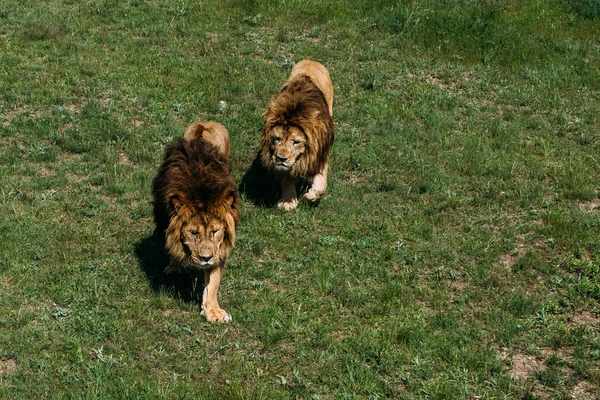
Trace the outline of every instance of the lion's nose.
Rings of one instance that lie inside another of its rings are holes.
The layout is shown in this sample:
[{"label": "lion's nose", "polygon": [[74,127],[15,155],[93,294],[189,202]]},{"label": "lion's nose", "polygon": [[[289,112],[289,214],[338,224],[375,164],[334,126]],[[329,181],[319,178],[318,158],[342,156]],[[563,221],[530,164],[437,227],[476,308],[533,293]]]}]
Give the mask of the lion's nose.
[{"label": "lion's nose", "polygon": [[209,262],[213,257],[213,254],[209,254],[211,255],[203,256],[202,255],[199,257],[201,261],[205,262]]},{"label": "lion's nose", "polygon": [[289,157],[282,157],[278,155],[276,157],[278,162],[282,163],[288,160]]}]

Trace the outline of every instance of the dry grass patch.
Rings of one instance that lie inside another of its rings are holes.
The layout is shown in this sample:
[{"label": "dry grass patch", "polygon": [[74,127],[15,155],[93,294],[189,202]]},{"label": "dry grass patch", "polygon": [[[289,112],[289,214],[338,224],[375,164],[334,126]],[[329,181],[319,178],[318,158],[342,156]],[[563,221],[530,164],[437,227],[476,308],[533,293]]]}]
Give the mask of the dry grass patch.
[{"label": "dry grass patch", "polygon": [[534,356],[522,354],[515,354],[512,358],[512,363],[510,371],[510,375],[515,379],[522,380],[526,380],[534,376],[542,369],[544,365],[544,361],[539,359]]},{"label": "dry grass patch", "polygon": [[44,177],[53,177],[57,176],[57,173],[55,169],[47,167],[46,165],[42,165],[39,169],[39,176]]},{"label": "dry grass patch", "polygon": [[536,376],[539,372],[543,370],[547,362],[552,356],[557,355],[564,359],[569,358],[564,349],[557,352],[547,348],[542,348],[538,356],[519,353],[510,354],[508,349],[501,350],[500,357],[510,365],[510,376],[519,380],[527,380]]},{"label": "dry grass patch", "polygon": [[577,326],[586,326],[593,327],[600,326],[600,319],[597,313],[588,311],[582,311],[567,317],[568,322]]},{"label": "dry grass patch", "polygon": [[596,212],[600,211],[600,198],[596,198],[596,199],[579,203],[579,209],[583,212]]},{"label": "dry grass patch", "polygon": [[7,359],[9,360],[0,360],[0,378],[4,377],[11,374],[15,372],[17,368],[17,365],[16,360],[12,359]]},{"label": "dry grass patch", "polygon": [[13,119],[17,117],[19,115],[28,111],[28,107],[24,106],[20,106],[18,107],[13,109],[8,111],[8,112],[3,115],[3,124],[4,126],[8,126],[12,123]]},{"label": "dry grass patch", "polygon": [[502,254],[500,257],[500,262],[503,267],[507,270],[511,270],[513,266],[517,263],[519,259],[529,251],[539,250],[546,246],[546,243],[542,239],[538,239],[531,241],[527,240],[524,235],[519,235],[517,239],[517,243],[515,247],[511,252]]},{"label": "dry grass patch", "polygon": [[[418,77],[419,81],[426,83],[431,86],[434,86],[439,88],[450,92],[454,94],[462,94],[465,92],[461,86],[465,84],[471,84],[472,78],[468,72],[462,74],[458,77],[447,82],[431,74],[426,71],[420,71]],[[414,77],[414,75],[409,72],[409,76]]]},{"label": "dry grass patch", "polygon": [[599,394],[596,388],[592,384],[587,381],[583,380],[573,387],[570,393],[573,399],[580,400],[587,400],[598,399]]}]

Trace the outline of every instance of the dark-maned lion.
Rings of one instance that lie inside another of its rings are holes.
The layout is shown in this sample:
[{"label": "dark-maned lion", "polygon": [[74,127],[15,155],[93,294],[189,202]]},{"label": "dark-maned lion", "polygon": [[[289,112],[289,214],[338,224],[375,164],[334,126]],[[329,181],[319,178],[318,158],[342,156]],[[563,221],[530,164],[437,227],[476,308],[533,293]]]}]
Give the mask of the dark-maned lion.
[{"label": "dark-maned lion", "polygon": [[169,272],[191,267],[205,269],[205,285],[202,302],[202,314],[210,321],[228,322],[232,317],[218,306],[217,295],[227,256],[235,245],[236,227],[239,223],[239,201],[236,187],[230,174],[229,149],[229,136],[227,130],[220,124],[213,122],[199,122],[190,125],[186,130],[183,138],[174,141],[166,151],[163,162],[153,183],[154,209],[155,222],[159,231],[164,234],[166,248],[170,256],[170,264],[164,271]]},{"label": "dark-maned lion", "polygon": [[332,116],[333,106],[333,87],[328,70],[321,64],[315,61],[303,60],[294,66],[289,78],[280,91],[270,102],[266,111],[264,124],[261,134],[259,155],[263,165],[277,176],[281,184],[282,196],[278,203],[278,207],[291,210],[297,206],[296,184],[303,179],[310,181],[310,187],[302,197],[305,202],[316,203],[326,190],[328,167],[331,148],[334,140],[334,129]]}]

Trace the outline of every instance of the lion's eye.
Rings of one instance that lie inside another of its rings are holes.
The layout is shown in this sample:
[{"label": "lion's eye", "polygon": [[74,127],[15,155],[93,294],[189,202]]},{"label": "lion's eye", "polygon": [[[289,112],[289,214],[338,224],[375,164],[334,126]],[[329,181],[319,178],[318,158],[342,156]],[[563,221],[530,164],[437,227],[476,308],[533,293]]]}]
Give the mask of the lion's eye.
[{"label": "lion's eye", "polygon": [[198,236],[199,232],[197,230],[191,229],[189,232],[194,236]]},{"label": "lion's eye", "polygon": [[276,144],[280,142],[281,140],[281,138],[277,137],[273,137],[272,139],[272,143]]},{"label": "lion's eye", "polygon": [[217,230],[213,230],[211,233],[213,237],[214,237],[218,234],[219,230],[220,229],[215,229]]},{"label": "lion's eye", "polygon": [[293,142],[294,147],[295,146],[297,146],[301,144],[301,141],[295,140]]}]

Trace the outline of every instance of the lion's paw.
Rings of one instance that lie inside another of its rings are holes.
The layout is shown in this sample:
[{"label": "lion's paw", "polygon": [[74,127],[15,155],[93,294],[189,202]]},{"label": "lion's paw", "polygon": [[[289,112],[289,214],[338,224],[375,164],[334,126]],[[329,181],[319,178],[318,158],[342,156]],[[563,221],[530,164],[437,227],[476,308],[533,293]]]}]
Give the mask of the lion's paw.
[{"label": "lion's paw", "polygon": [[232,321],[232,317],[224,310],[220,308],[216,307],[208,310],[202,310],[200,314],[206,317],[207,321],[212,322],[220,322],[224,323]]},{"label": "lion's paw", "polygon": [[283,209],[287,211],[290,211],[296,208],[298,204],[298,200],[288,201],[282,201],[280,200],[277,204],[278,208]]},{"label": "lion's paw", "polygon": [[320,195],[319,195],[312,191],[309,191],[302,196],[302,200],[305,202],[313,204],[318,202],[320,199]]}]

